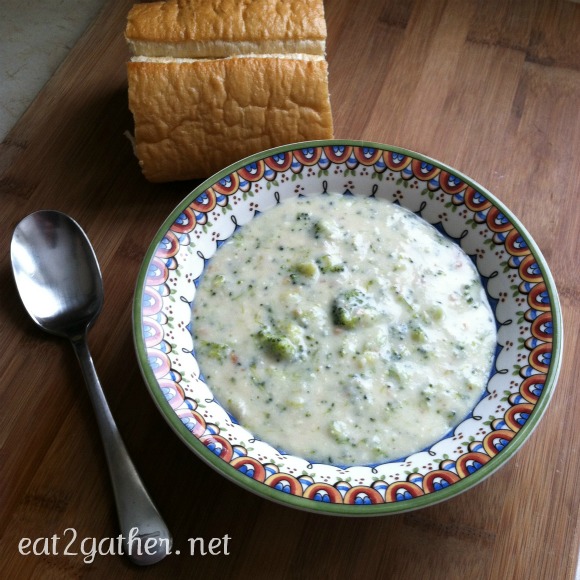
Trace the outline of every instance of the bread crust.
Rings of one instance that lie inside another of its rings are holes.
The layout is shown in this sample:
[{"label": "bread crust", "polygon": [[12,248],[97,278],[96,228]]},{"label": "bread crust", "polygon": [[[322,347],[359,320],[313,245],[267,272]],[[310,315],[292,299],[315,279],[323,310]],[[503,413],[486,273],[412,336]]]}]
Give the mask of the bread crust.
[{"label": "bread crust", "polygon": [[244,157],[271,147],[304,140],[328,139],[333,137],[333,125],[328,92],[327,62],[323,58],[309,59],[262,56],[173,62],[169,59],[153,59],[128,63],[129,105],[135,119],[135,151],[145,176],[150,181],[157,182],[203,178]]},{"label": "bread crust", "polygon": [[[324,53],[327,32],[322,0],[168,0],[164,2],[143,3],[134,5],[129,12],[125,34],[127,40],[135,54],[159,56],[159,50],[155,45],[159,43],[195,47],[189,54],[180,49],[174,55],[195,57],[208,56],[228,56],[214,51],[207,54],[201,54],[197,48],[222,43],[234,50],[237,43],[247,43],[254,46],[251,52],[270,52],[259,48],[261,44],[274,43],[277,47],[276,52],[295,52],[297,42],[312,46],[320,54]],[[289,44],[287,50],[280,50],[285,44]]]}]

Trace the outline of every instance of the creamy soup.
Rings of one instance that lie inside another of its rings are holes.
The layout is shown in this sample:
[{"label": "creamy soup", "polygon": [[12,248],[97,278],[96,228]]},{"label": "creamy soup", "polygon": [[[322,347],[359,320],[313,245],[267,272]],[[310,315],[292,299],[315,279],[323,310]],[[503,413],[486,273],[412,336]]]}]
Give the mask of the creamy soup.
[{"label": "creamy soup", "polygon": [[375,463],[401,457],[422,449],[445,435],[470,412],[484,391],[490,372],[496,339],[493,316],[477,272],[470,258],[454,243],[409,211],[389,202],[332,194],[289,199],[243,226],[216,253],[208,265],[194,300],[192,327],[196,355],[203,374],[216,399],[249,431],[286,453],[340,465]]}]

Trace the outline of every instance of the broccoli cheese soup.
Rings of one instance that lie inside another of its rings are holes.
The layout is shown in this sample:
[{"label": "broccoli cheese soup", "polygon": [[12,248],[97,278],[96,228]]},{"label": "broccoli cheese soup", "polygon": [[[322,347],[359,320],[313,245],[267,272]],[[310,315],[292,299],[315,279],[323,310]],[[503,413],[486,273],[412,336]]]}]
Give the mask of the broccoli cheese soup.
[{"label": "broccoli cheese soup", "polygon": [[196,354],[203,375],[216,399],[249,431],[284,452],[311,459],[341,465],[370,464],[405,456],[439,440],[467,415],[484,392],[491,368],[496,339],[494,320],[478,274],[470,258],[459,247],[413,213],[394,204],[352,196],[327,194],[288,200],[252,220],[225,242],[209,263],[194,300],[192,326]]}]

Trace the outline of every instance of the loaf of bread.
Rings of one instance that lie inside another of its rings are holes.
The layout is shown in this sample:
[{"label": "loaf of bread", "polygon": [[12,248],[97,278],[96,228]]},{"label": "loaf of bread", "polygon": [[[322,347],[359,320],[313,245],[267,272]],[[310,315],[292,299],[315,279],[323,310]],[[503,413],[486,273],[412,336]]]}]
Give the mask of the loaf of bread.
[{"label": "loaf of bread", "polygon": [[325,54],[326,29],[322,0],[170,0],[136,5],[130,10],[125,36],[135,54],[128,64],[129,106],[134,118],[134,148],[145,177],[154,182],[205,178],[237,160],[270,147],[307,140],[333,138],[333,127],[328,88],[328,69]]}]

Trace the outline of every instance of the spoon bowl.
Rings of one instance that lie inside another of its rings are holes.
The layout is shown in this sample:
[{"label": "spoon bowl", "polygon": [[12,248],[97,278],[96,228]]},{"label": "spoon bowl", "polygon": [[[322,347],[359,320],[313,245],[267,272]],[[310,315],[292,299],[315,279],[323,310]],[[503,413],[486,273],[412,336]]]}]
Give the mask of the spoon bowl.
[{"label": "spoon bowl", "polygon": [[86,339],[87,331],[102,309],[104,296],[101,272],[93,249],[85,233],[73,219],[60,212],[42,210],[29,215],[18,224],[13,234],[11,249],[12,267],[17,288],[26,309],[33,320],[45,331],[70,340],[80,364],[93,406],[104,447],[116,503],[125,555],[138,565],[155,564],[171,552],[172,540],[170,533],[143,485],[126,449],[109,408],[90,355]]},{"label": "spoon bowl", "polygon": [[13,271],[22,302],[32,319],[45,331],[64,337],[82,333],[92,324],[101,311],[104,299],[103,285],[99,266],[91,244],[76,222],[64,214],[53,211],[40,211],[29,215],[20,222],[14,233],[11,249]]}]

